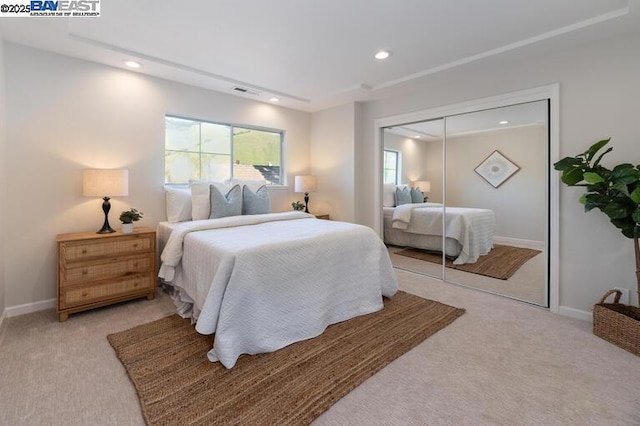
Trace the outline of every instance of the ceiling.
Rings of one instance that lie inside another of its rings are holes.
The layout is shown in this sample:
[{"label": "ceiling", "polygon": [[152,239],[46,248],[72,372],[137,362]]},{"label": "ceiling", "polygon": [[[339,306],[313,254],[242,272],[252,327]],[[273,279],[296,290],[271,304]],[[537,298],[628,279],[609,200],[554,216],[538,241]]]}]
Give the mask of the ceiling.
[{"label": "ceiling", "polygon": [[[547,124],[547,101],[536,101],[456,115],[447,117],[446,126],[447,137],[459,136],[483,132],[530,126],[542,126]],[[385,128],[385,131],[407,138],[441,142],[445,128],[443,119],[438,119]]]},{"label": "ceiling", "polygon": [[[567,44],[596,40],[631,31],[640,31],[640,12],[626,0],[547,0],[525,1],[501,0],[347,0],[306,1],[302,0],[189,0],[106,0],[101,2],[101,16],[97,18],[35,18],[1,19],[0,32],[5,40],[121,68],[126,59],[136,59],[144,65],[138,72],[267,102],[274,96],[280,98],[279,105],[306,111],[313,111],[350,101],[365,101],[393,95],[395,88],[468,63],[507,53],[542,51]],[[379,49],[391,49],[391,57],[383,61],[373,59]],[[243,94],[233,91],[233,86],[241,86],[255,93]]]}]

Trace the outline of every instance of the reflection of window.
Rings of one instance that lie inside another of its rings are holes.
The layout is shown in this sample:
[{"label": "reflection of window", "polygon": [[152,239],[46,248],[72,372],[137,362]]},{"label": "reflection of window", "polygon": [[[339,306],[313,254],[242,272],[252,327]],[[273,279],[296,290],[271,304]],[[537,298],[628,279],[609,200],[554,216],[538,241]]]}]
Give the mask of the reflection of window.
[{"label": "reflection of window", "polygon": [[399,184],[399,160],[400,154],[398,151],[388,150],[384,149],[384,164],[383,169],[384,183]]},{"label": "reflection of window", "polygon": [[271,184],[282,184],[282,150],[283,132],[266,130],[200,121],[175,117],[165,116],[165,183],[187,183],[189,179],[221,181],[232,178],[247,180],[264,180]]}]

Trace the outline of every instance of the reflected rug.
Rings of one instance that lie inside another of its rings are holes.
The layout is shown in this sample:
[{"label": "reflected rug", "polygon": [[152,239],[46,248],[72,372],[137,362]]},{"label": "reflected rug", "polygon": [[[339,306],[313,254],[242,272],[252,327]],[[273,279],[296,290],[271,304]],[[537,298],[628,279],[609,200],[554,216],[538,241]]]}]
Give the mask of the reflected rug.
[{"label": "reflected rug", "polygon": [[[524,265],[529,260],[540,253],[542,251],[532,249],[501,245],[495,244],[493,249],[486,255],[482,256],[473,264],[454,265],[452,260],[446,258],[446,267],[503,280],[507,280],[516,273],[518,269]],[[409,248],[395,253],[396,254],[438,264],[442,264],[442,254],[414,248]]]},{"label": "reflected rug", "polygon": [[399,291],[392,299],[386,299],[383,310],[330,326],[318,337],[294,344],[272,353],[241,357],[233,369],[227,370],[219,363],[209,363],[206,354],[212,346],[212,337],[198,334],[188,320],[175,315],[107,336],[137,390],[144,418],[148,425],[174,424],[189,425],[249,425],[268,424],[289,425],[308,424],[337,401],[388,364],[461,316],[464,310]]}]

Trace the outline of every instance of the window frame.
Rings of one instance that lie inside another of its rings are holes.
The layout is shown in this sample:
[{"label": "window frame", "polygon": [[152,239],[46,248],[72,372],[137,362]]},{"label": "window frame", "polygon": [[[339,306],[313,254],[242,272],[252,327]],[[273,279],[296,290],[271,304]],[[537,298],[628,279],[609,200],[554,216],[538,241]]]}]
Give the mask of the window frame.
[{"label": "window frame", "polygon": [[385,172],[389,170],[394,170],[386,167],[386,154],[391,153],[395,154],[396,158],[395,164],[395,178],[394,185],[400,185],[400,165],[401,151],[392,149],[388,149],[384,148],[383,151],[383,179],[384,181]]},{"label": "window frame", "polygon": [[[202,167],[202,140],[199,140],[199,151],[175,150],[167,149],[166,144],[166,119],[171,118],[196,122],[200,124],[204,123],[209,124],[229,127],[230,132],[229,139],[230,152],[229,156],[230,160],[230,175],[228,179],[234,179],[233,173],[234,155],[234,128],[238,128],[280,134],[280,150],[279,154],[280,166],[280,184],[266,184],[270,188],[278,188],[287,187],[287,175],[285,171],[285,157],[284,153],[285,149],[285,140],[286,130],[253,125],[249,125],[208,120],[166,113],[164,116],[164,126],[165,134],[163,162],[164,162],[163,173],[165,176],[163,179],[165,185],[174,185],[176,186],[188,184],[188,182],[166,182],[166,157],[167,151],[171,152],[198,153],[200,168]],[[205,154],[223,155],[227,154],[211,153],[205,152]],[[201,138],[202,132],[199,128],[200,133],[199,138]]]}]

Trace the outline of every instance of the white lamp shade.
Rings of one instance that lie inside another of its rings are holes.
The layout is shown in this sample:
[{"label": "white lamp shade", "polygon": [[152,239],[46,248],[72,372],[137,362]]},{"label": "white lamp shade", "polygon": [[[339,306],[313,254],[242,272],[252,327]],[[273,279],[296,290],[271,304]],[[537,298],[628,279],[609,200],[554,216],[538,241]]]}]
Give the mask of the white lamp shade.
[{"label": "white lamp shade", "polygon": [[413,184],[415,188],[419,188],[423,193],[427,193],[431,191],[431,183],[428,181],[417,181]]},{"label": "white lamp shade", "polygon": [[304,175],[302,176],[295,176],[295,187],[294,191],[297,193],[301,193],[314,192],[317,190],[317,180],[316,176],[310,175]]},{"label": "white lamp shade", "polygon": [[122,169],[85,169],[83,172],[83,196],[92,197],[101,197],[128,196],[128,170]]}]

